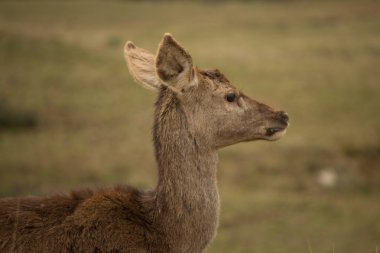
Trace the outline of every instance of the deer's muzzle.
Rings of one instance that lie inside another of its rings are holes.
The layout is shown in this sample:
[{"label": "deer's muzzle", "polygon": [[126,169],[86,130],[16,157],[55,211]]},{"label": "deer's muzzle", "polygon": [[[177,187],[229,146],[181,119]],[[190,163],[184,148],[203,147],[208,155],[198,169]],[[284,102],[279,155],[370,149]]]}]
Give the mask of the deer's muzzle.
[{"label": "deer's muzzle", "polygon": [[286,129],[289,125],[289,117],[287,113],[283,111],[278,111],[280,112],[276,112],[275,119],[275,126],[267,127],[266,130],[265,135],[268,137],[275,137],[276,133],[278,137],[280,137],[285,134],[285,131]]}]

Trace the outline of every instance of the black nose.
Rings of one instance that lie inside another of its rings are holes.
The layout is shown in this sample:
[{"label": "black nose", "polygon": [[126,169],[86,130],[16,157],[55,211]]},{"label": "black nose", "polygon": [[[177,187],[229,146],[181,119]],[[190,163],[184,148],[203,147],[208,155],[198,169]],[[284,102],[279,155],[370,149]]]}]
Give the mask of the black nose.
[{"label": "black nose", "polygon": [[288,124],[289,120],[289,117],[287,113],[283,111],[279,111],[281,112],[278,112],[279,116],[279,118],[283,123]]}]

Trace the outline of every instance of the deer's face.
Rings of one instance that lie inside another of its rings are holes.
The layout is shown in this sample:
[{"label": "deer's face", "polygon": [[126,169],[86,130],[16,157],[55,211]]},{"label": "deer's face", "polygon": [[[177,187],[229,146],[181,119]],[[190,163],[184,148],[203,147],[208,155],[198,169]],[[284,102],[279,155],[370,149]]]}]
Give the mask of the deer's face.
[{"label": "deer's face", "polygon": [[196,70],[198,85],[189,90],[183,96],[183,106],[191,122],[192,127],[195,134],[207,140],[213,147],[218,148],[244,141],[250,141],[259,139],[272,140],[276,140],[285,134],[289,119],[288,115],[282,111],[276,111],[264,104],[256,101],[247,96],[232,85],[224,75],[217,70],[200,71]]},{"label": "deer's face", "polygon": [[268,106],[250,98],[231,85],[227,78],[217,70],[199,70],[193,67],[191,56],[170,35],[166,34],[155,57],[145,50],[138,48],[132,43],[128,42],[125,47],[125,54],[130,71],[136,80],[146,87],[158,90],[163,85],[170,89],[177,98],[189,122],[189,130],[198,138],[205,141],[213,148],[219,148],[243,141],[250,141],[259,139],[276,140],[285,134],[289,119],[287,114],[282,111],[276,111]]}]

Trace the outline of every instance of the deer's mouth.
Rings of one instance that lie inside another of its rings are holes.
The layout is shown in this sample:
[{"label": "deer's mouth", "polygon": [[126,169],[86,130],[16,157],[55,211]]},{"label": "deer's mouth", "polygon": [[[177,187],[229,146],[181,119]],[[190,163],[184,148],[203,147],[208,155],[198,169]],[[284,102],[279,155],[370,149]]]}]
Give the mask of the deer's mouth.
[{"label": "deer's mouth", "polygon": [[276,140],[285,135],[286,131],[286,127],[269,127],[265,129],[265,139],[270,140]]},{"label": "deer's mouth", "polygon": [[269,137],[273,136],[274,135],[279,132],[283,131],[287,128],[277,127],[269,127],[271,128],[266,128],[266,132],[265,135]]},{"label": "deer's mouth", "polygon": [[289,125],[289,117],[287,113],[283,111],[280,111],[276,113],[276,122],[274,127],[269,127],[265,128],[265,137],[269,140],[276,140],[281,137],[286,133],[286,130]]}]

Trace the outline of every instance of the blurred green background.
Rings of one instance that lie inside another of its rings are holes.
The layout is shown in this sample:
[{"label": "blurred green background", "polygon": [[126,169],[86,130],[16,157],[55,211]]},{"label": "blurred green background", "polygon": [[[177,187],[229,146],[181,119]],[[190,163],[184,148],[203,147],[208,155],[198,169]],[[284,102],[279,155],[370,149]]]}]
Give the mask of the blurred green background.
[{"label": "blurred green background", "polygon": [[380,244],[380,3],[376,1],[349,1],[336,0],[330,1],[185,2],[91,1],[22,1],[0,2],[0,197],[56,193],[86,186],[107,186],[117,184],[128,184],[143,188],[155,186],[156,174],[151,138],[152,117],[155,94],[135,84],[128,72],[123,57],[123,46],[126,40],[131,40],[154,53],[164,32],[171,32],[192,55],[199,68],[218,68],[238,87],[253,98],[289,112],[291,125],[286,136],[278,142],[260,142],[240,144],[221,150],[218,176],[221,199],[221,219],[217,237],[207,252],[319,252],[377,252]]}]

